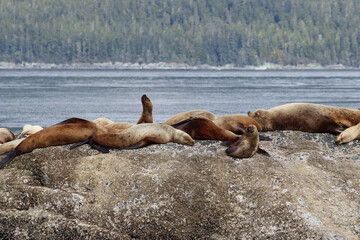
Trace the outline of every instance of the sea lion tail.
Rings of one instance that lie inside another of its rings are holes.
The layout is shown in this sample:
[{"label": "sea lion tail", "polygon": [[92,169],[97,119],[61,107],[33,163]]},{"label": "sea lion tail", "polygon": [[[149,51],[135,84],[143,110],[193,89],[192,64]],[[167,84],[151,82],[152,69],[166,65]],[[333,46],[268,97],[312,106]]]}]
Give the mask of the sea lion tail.
[{"label": "sea lion tail", "polygon": [[18,155],[18,151],[15,150],[17,149],[14,149],[10,151],[6,153],[5,153],[1,155],[6,155],[0,162],[0,169],[2,169],[14,158]]}]

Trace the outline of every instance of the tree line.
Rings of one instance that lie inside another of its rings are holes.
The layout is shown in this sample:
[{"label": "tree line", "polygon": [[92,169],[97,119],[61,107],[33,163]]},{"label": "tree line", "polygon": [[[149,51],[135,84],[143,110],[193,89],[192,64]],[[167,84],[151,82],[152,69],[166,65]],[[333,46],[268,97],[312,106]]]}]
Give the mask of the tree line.
[{"label": "tree line", "polygon": [[233,64],[237,66],[258,65],[269,62],[284,65],[318,63],[323,65],[336,64],[359,67],[360,61],[360,2],[355,0],[230,0],[79,0],[0,0],[0,61],[21,63],[26,62],[65,63],[84,62],[88,63],[101,62],[136,62],[143,63],[166,62],[218,65]]}]

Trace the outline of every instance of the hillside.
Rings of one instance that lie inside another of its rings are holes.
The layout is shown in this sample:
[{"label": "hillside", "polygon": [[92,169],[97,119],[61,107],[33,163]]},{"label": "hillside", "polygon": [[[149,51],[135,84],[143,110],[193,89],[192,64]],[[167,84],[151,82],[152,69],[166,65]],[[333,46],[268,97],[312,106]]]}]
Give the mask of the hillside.
[{"label": "hillside", "polygon": [[236,66],[259,65],[269,62],[282,65],[291,65],[317,63],[324,65],[335,64],[342,64],[346,66],[358,67],[360,63],[359,51],[360,45],[360,3],[356,0],[274,0],[270,1],[256,0],[226,0],[222,1],[212,0],[162,0],[137,0],[83,0],[79,1],[65,0],[1,0],[0,5],[0,62],[82,63],[105,62],[121,62],[144,63],[171,62],[195,65],[200,64],[219,65],[232,64]]}]

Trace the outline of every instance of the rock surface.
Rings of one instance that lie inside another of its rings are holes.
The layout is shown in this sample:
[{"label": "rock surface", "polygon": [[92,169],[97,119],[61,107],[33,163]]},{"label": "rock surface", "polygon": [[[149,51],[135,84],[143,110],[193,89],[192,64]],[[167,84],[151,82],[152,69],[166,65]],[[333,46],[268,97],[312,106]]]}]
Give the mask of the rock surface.
[{"label": "rock surface", "polygon": [[261,147],[273,155],[269,157],[258,154],[248,159],[236,159],[226,156],[224,147],[217,141],[199,141],[192,147],[176,144],[156,145],[129,151],[113,151],[109,154],[102,154],[85,146],[70,151],[68,146],[39,149],[16,158],[4,169],[0,171],[0,239],[145,239],[189,239],[193,238],[216,239],[305,239],[360,239],[360,140],[341,146],[335,145],[335,136],[327,134],[315,134],[286,131],[265,133],[274,139],[270,142],[261,142]]}]

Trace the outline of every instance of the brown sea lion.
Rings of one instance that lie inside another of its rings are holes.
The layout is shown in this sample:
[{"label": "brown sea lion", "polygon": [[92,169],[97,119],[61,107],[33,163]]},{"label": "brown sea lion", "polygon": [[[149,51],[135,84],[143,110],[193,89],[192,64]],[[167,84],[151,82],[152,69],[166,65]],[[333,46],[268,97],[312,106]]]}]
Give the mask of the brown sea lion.
[{"label": "brown sea lion", "polygon": [[328,133],[337,134],[343,131],[347,127],[354,126],[360,122],[360,110],[329,106],[317,104],[305,103],[292,103],[272,108],[268,110],[258,110],[255,112],[248,112],[249,116],[257,121],[262,127],[264,131],[283,130],[295,130],[307,132]]},{"label": "brown sea lion", "polygon": [[144,94],[141,99],[142,104],[143,108],[142,114],[140,118],[137,123],[137,124],[148,123],[152,123],[154,122],[153,117],[153,105],[150,99]]},{"label": "brown sea lion", "polygon": [[38,125],[33,125],[27,124],[23,126],[23,129],[21,133],[20,134],[20,135],[24,135],[28,136],[33,134],[43,129],[42,127]]},{"label": "brown sea lion", "polygon": [[118,133],[107,133],[95,135],[85,141],[79,143],[72,146],[72,148],[88,143],[94,148],[102,152],[107,152],[111,149],[134,149],[144,147],[154,143],[158,144],[162,144],[170,142],[173,142],[192,146],[194,144],[194,140],[186,133],[180,130],[176,129],[166,124],[142,123],[144,124],[135,125],[122,131]]},{"label": "brown sea lion", "polygon": [[215,120],[213,120],[216,125],[221,128],[223,128],[237,134],[242,134],[245,130],[246,127],[252,124],[256,126],[258,131],[261,132],[262,128],[260,124],[255,120],[248,116],[239,114],[233,114],[235,115],[231,115],[217,116]]},{"label": "brown sea lion", "polygon": [[175,115],[163,123],[170,125],[173,125],[188,119],[193,118],[203,118],[211,120],[214,120],[218,117],[212,113],[208,111],[204,110],[194,110],[190,111],[179,113]]},{"label": "brown sea lion", "polygon": [[255,125],[251,125],[247,126],[245,131],[238,141],[232,144],[226,149],[226,153],[230,156],[238,158],[248,158],[254,156],[256,152],[262,153],[269,156],[269,154],[265,151],[260,148],[259,147],[259,134]]},{"label": "brown sea lion", "polygon": [[190,118],[179,123],[172,125],[173,127],[183,131],[189,134],[193,139],[202,140],[216,140],[225,141],[229,143],[233,143],[239,139],[239,136],[238,136],[232,132],[225,129],[219,127],[212,121],[207,119],[201,118]]},{"label": "brown sea lion", "polygon": [[4,158],[0,162],[0,169],[4,168],[7,163],[11,161],[15,157],[27,153],[31,152],[35,149],[39,148],[43,148],[51,146],[57,146],[75,143],[83,141],[87,139],[91,136],[94,136],[98,134],[102,134],[108,132],[105,128],[93,122],[82,119],[76,118],[71,118],[57,124],[44,129],[26,138],[11,152]]},{"label": "brown sea lion", "polygon": [[14,140],[15,136],[14,135],[9,129],[5,128],[0,128],[0,144],[1,144]]},{"label": "brown sea lion", "polygon": [[348,128],[341,133],[337,138],[336,143],[339,144],[346,143],[356,139],[360,140],[360,123],[356,125],[349,128]]}]

